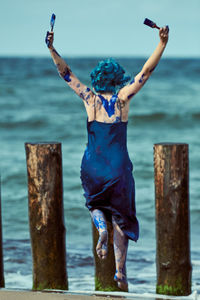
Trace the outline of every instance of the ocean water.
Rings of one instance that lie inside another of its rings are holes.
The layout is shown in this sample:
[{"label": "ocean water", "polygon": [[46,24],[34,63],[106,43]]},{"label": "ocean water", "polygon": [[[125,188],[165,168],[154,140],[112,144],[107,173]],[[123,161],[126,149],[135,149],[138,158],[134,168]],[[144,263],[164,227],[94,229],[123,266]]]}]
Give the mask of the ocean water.
[{"label": "ocean water", "polygon": [[[5,281],[7,288],[32,288],[32,264],[28,217],[28,204],[26,163],[24,142],[40,142],[57,141],[62,143],[63,167],[64,200],[65,222],[67,230],[66,244],[67,248],[69,287],[70,291],[81,290],[94,290],[94,269],[92,252],[91,221],[86,207],[80,180],[80,164],[87,140],[86,129],[86,113],[82,101],[66,84],[58,75],[55,67],[50,58],[0,58],[0,153],[2,196],[2,209]],[[199,237],[200,219],[200,130],[200,59],[163,59],[141,91],[131,100],[128,129],[128,148],[130,157],[134,165],[134,175],[136,183],[136,200],[137,214],[140,224],[140,240],[136,243],[130,241],[127,262],[127,269],[130,292],[144,293],[149,292],[154,294],[156,282],[155,251],[155,223],[153,149],[154,143],[165,142],[189,143],[190,169],[191,246],[191,253],[193,270],[192,291],[200,289],[200,241]],[[66,60],[79,79],[90,87],[89,74],[100,58],[75,58]],[[145,61],[145,58],[120,58],[119,61],[129,74],[136,75],[140,70]]]}]

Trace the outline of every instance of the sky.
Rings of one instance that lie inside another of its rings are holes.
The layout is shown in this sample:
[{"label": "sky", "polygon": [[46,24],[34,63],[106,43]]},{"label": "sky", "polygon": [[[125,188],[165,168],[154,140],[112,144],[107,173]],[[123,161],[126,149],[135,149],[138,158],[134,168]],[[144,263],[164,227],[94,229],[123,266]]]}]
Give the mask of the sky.
[{"label": "sky", "polygon": [[200,0],[120,0],[31,0],[3,0],[1,4],[0,28],[1,36],[0,56],[49,56],[49,52],[44,42],[47,29],[50,30],[50,20],[52,12],[56,14],[56,20],[54,30],[55,37],[54,41],[54,45],[57,51],[63,56],[71,57],[92,56],[147,56],[151,54],[159,41],[158,30],[148,27],[142,23],[146,17],[154,21],[159,26],[169,25],[170,31],[169,41],[165,53],[165,57],[200,57]]}]

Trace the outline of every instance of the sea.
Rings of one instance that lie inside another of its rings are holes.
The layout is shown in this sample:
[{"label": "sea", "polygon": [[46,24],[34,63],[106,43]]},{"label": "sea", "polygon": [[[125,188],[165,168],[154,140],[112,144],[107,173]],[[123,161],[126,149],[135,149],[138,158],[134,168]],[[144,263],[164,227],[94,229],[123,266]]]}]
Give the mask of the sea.
[{"label": "sea", "polygon": [[[24,143],[29,142],[62,142],[63,181],[64,191],[64,208],[66,235],[67,266],[69,286],[70,291],[94,291],[94,264],[92,250],[92,240],[91,219],[85,204],[80,178],[80,164],[87,142],[86,119],[86,112],[82,101],[67,85],[59,76],[51,58],[29,57],[25,58],[13,57],[0,57],[0,148],[3,248],[5,287],[11,289],[32,289],[32,261],[28,213],[28,199],[26,157]],[[129,291],[133,293],[155,293],[156,281],[156,248],[155,225],[155,199],[153,153],[153,144],[169,142],[189,144],[190,176],[190,206],[192,278],[192,291],[200,290],[200,133],[200,58],[163,58],[144,87],[131,100],[128,125],[128,149],[130,158],[134,166],[133,174],[136,182],[136,203],[137,215],[140,226],[140,237],[137,243],[130,240],[127,261],[127,272],[129,284]],[[103,57],[66,58],[65,59],[77,77],[91,89],[90,72]],[[115,58],[124,68],[128,74],[134,77],[141,69],[146,60],[145,57]]]}]

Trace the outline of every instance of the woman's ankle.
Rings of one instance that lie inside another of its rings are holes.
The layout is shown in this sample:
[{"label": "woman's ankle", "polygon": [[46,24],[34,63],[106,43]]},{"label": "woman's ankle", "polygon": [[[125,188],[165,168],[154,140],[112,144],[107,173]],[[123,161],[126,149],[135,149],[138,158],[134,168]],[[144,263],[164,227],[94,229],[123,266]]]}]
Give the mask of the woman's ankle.
[{"label": "woman's ankle", "polygon": [[122,282],[127,283],[127,279],[126,274],[124,274],[121,272],[117,270],[116,270],[114,278],[115,281],[119,281]]}]

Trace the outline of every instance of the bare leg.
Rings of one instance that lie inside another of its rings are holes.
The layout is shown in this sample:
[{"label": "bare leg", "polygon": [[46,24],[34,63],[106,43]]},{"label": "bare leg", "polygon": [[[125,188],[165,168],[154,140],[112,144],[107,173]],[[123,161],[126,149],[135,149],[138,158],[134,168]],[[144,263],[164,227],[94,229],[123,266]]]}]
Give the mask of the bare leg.
[{"label": "bare leg", "polygon": [[114,252],[115,256],[116,272],[114,278],[115,281],[117,281],[118,287],[124,291],[128,291],[128,286],[126,274],[126,261],[128,245],[128,239],[126,236],[115,221],[113,217],[112,216],[112,221],[114,233],[113,240],[114,238]]},{"label": "bare leg", "polygon": [[101,210],[97,209],[95,209],[91,211],[91,215],[94,223],[96,227],[99,232],[99,239],[97,243],[96,249],[98,257],[101,259],[105,259],[107,255],[108,247],[108,234],[107,230],[106,219],[104,214]]}]

